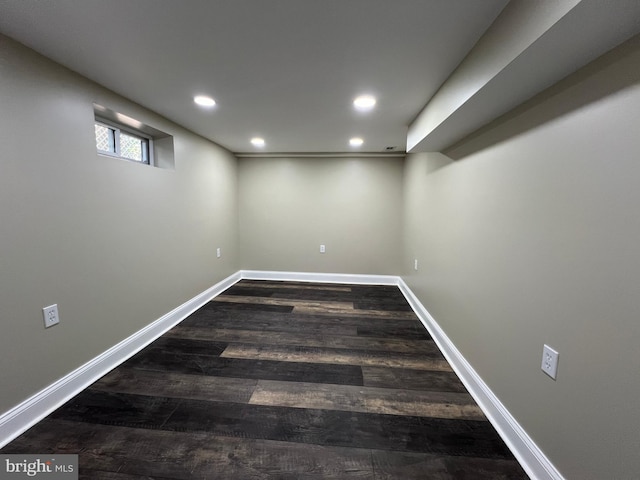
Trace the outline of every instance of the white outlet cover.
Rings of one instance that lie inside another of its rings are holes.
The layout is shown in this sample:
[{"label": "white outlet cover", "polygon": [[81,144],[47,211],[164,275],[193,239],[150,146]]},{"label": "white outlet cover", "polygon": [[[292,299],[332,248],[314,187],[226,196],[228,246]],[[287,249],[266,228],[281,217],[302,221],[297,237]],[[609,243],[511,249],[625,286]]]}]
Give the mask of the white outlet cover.
[{"label": "white outlet cover", "polygon": [[542,371],[555,380],[557,376],[558,363],[559,353],[547,345],[545,344],[543,348],[543,352],[542,361],[541,367]]},{"label": "white outlet cover", "polygon": [[418,260],[416,259],[414,259],[414,270],[416,270],[417,272],[418,268]]},{"label": "white outlet cover", "polygon": [[219,246],[216,250],[217,259],[218,258],[222,257],[221,256],[221,249]]},{"label": "white outlet cover", "polygon": [[58,308],[57,304],[55,304],[50,306],[43,308],[43,315],[45,328],[51,327],[59,323],[59,319]]},{"label": "white outlet cover", "polygon": [[324,253],[326,252],[326,248],[324,244],[321,244],[320,247],[320,253]]}]

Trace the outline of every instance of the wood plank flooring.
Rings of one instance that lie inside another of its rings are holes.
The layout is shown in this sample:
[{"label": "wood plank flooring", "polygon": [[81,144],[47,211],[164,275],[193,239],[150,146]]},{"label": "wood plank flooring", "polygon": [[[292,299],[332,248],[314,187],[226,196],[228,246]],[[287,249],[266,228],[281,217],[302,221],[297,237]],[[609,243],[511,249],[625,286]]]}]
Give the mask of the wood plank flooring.
[{"label": "wood plank flooring", "polygon": [[444,479],[524,479],[528,478],[447,363],[396,287],[298,283],[242,280],[6,446],[0,453],[79,453],[80,478],[96,480],[173,479]]}]

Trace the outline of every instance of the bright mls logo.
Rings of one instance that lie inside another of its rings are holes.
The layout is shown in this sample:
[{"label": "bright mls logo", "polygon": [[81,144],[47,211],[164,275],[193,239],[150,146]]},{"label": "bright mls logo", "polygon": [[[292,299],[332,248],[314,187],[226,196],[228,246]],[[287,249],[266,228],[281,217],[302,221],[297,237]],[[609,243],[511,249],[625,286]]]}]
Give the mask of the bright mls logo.
[{"label": "bright mls logo", "polygon": [[0,455],[0,480],[37,479],[60,480],[78,480],[78,455]]}]

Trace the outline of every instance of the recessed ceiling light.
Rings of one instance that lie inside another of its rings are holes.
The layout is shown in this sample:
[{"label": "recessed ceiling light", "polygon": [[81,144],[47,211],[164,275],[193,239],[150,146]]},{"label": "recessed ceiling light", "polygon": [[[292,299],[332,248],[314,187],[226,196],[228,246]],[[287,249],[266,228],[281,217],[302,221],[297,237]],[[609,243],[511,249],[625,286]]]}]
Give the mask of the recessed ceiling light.
[{"label": "recessed ceiling light", "polygon": [[214,99],[210,97],[206,96],[199,95],[194,97],[194,102],[199,105],[205,107],[212,107],[216,105],[216,103]]},{"label": "recessed ceiling light", "polygon": [[354,147],[358,147],[362,145],[364,143],[363,139],[358,137],[354,137],[349,140],[350,145]]},{"label": "recessed ceiling light", "polygon": [[258,147],[262,147],[265,145],[265,141],[263,138],[257,137],[255,137],[251,139],[251,143],[255,146]]},{"label": "recessed ceiling light", "polygon": [[361,95],[356,98],[353,103],[356,109],[363,111],[370,110],[375,106],[376,102],[376,98],[370,95]]}]

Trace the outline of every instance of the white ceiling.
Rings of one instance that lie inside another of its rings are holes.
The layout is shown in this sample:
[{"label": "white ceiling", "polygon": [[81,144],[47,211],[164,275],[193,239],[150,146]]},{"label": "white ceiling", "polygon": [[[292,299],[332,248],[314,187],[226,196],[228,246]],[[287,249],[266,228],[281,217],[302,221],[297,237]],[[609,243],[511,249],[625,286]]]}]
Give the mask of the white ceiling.
[{"label": "white ceiling", "polygon": [[[404,152],[407,128],[508,2],[505,0],[57,0],[1,0],[0,5],[0,31],[52,59],[130,99],[237,153],[258,151],[248,142],[252,136],[263,136],[268,144],[260,152],[349,152],[348,138],[359,135],[366,140],[360,151],[381,152],[391,145]],[[355,111],[350,102],[360,93],[371,93],[379,99],[375,111],[365,114]],[[213,110],[202,110],[191,101],[196,93],[214,96],[218,104]]]}]

